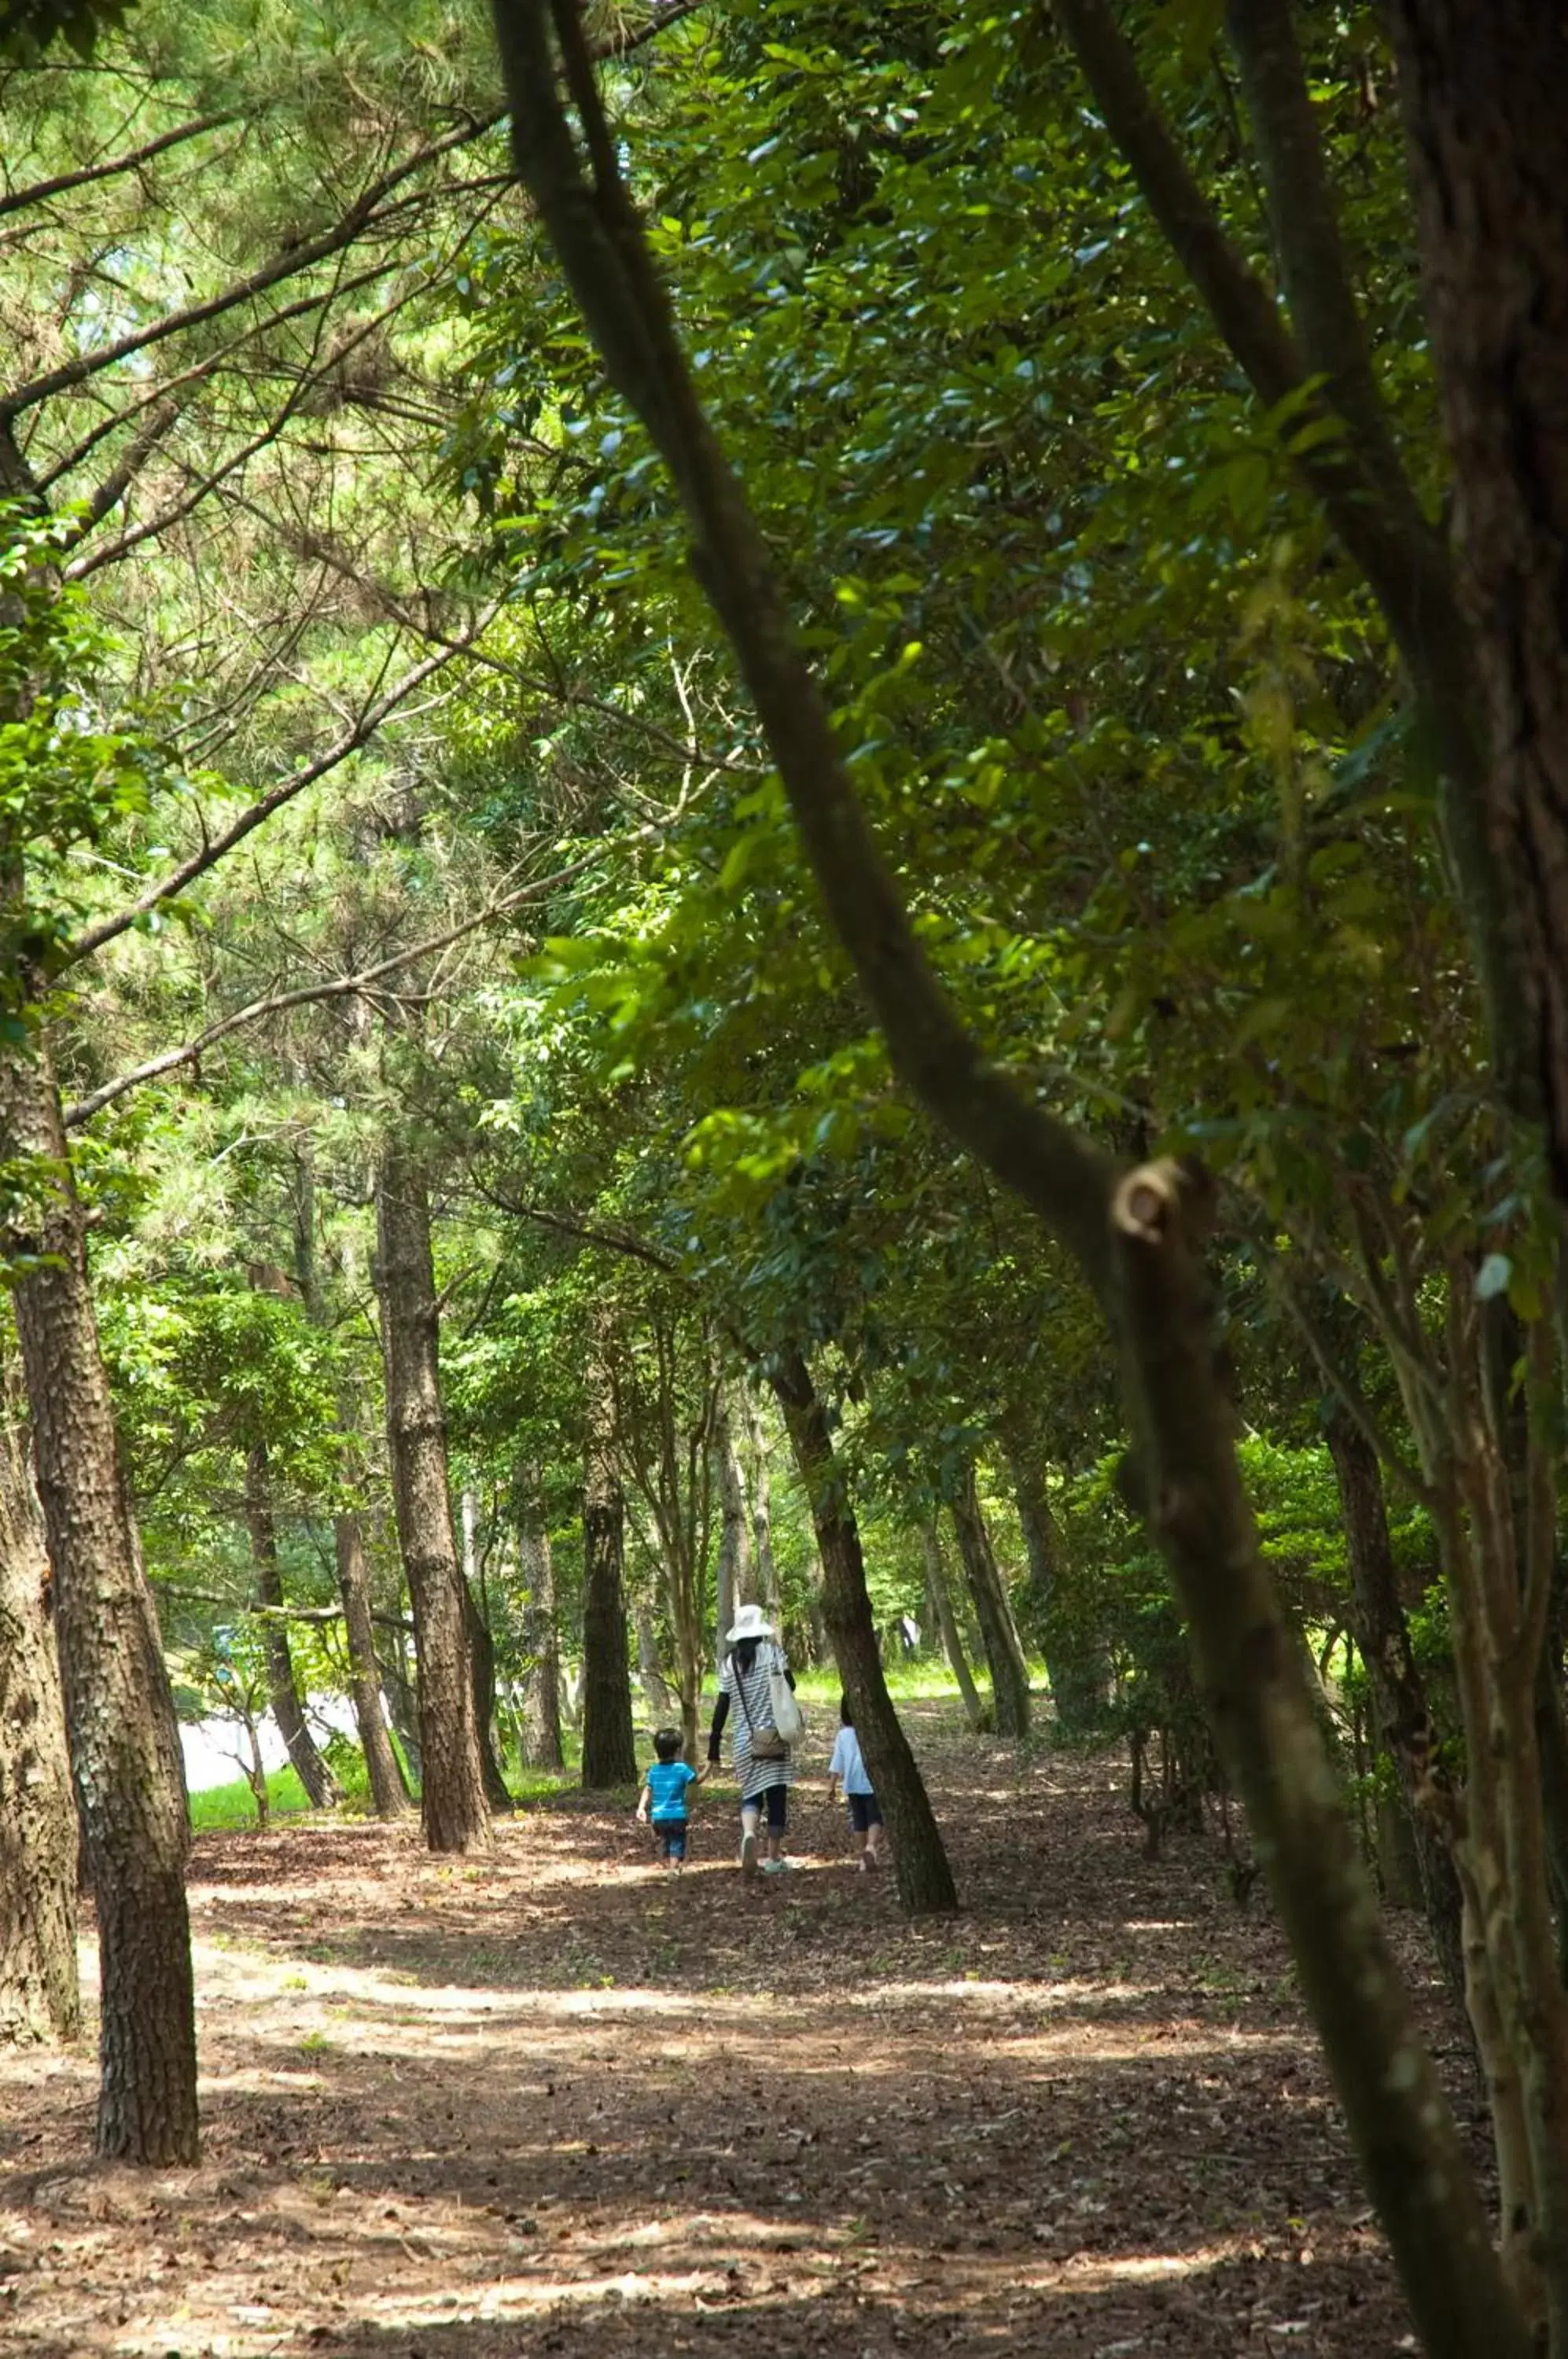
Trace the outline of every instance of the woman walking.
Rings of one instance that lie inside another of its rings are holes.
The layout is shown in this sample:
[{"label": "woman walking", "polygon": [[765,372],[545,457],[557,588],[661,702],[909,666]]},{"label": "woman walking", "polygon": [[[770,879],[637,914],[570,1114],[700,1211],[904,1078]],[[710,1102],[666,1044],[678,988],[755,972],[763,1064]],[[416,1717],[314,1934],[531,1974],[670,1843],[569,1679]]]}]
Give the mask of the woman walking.
[{"label": "woman walking", "polygon": [[[791,1754],[776,1728],[770,1682],[777,1673],[793,1689],[794,1678],[771,1625],[759,1605],[742,1605],[727,1636],[728,1647],[709,1737],[708,1758],[712,1766],[720,1761],[722,1731],[733,1710],[734,1769],[740,1787],[742,1832],[740,1860],[743,1875],[782,1873],[792,1864],[783,1856],[789,1788],[795,1775]],[[758,1860],[759,1825],[766,1820],[767,1858]]]}]

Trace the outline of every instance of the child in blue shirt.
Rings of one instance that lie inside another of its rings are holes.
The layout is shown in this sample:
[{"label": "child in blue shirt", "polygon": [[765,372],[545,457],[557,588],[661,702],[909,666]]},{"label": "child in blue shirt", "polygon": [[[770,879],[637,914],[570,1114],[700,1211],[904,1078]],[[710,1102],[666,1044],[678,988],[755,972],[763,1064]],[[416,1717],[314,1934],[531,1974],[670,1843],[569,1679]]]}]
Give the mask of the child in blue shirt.
[{"label": "child in blue shirt", "polygon": [[666,1867],[678,1873],[684,1865],[688,1831],[687,1788],[701,1782],[701,1775],[681,1758],[681,1739],[678,1731],[664,1727],[654,1734],[656,1762],[647,1770],[636,1814],[640,1823],[651,1822]]},{"label": "child in blue shirt", "polygon": [[849,1698],[841,1697],[841,1724],[829,1765],[829,1801],[833,1801],[835,1787],[842,1783],[853,1833],[862,1840],[861,1870],[873,1870],[880,1866],[883,1816],[863,1759],[859,1741],[854,1728]]}]

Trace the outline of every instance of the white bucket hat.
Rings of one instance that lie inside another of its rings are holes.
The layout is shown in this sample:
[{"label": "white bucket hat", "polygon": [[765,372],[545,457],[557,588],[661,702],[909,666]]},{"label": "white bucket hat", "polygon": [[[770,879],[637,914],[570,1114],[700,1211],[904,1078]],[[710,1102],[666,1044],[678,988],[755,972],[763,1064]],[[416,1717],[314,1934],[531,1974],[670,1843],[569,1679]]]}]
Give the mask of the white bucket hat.
[{"label": "white bucket hat", "polygon": [[774,1637],[774,1629],[762,1607],[755,1603],[746,1603],[737,1610],[735,1619],[727,1635],[727,1644],[736,1645],[745,1641]]}]

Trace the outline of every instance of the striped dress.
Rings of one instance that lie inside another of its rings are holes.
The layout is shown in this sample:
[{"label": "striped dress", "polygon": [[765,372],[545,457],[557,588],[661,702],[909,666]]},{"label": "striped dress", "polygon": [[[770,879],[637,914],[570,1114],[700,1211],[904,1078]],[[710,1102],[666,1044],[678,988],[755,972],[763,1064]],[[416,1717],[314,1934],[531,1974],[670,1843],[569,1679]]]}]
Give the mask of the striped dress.
[{"label": "striped dress", "polygon": [[769,1685],[770,1672],[786,1669],[786,1658],[781,1647],[771,1640],[759,1641],[749,1670],[743,1677],[736,1651],[726,1656],[719,1688],[730,1700],[729,1722],[733,1732],[734,1765],[743,1803],[754,1800],[773,1787],[793,1783],[795,1773],[793,1758],[752,1760],[748,1720],[758,1731],[774,1727]]}]

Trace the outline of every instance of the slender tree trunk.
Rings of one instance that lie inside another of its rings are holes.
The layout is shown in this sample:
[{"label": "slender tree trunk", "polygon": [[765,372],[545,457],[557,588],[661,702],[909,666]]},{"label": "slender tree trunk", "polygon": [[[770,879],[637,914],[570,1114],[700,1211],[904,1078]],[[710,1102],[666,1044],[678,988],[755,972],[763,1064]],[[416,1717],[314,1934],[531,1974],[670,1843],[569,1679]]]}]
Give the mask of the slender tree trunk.
[{"label": "slender tree trunk", "polygon": [[1345,1521],[1356,1639],[1371,1684],[1376,1737],[1396,1766],[1410,1819],[1423,1902],[1444,1980],[1462,2004],[1465,1994],[1461,1889],[1451,1853],[1426,1806],[1435,1758],[1435,1737],[1398,1590],[1379,1462],[1376,1452],[1351,1416],[1337,1405],[1326,1419],[1325,1435],[1335,1472]]},{"label": "slender tree trunk", "polygon": [[877,1646],[858,1528],[833,1445],[827,1419],[803,1353],[792,1346],[779,1355],[773,1383],[809,1501],[823,1568],[822,1613],[871,1779],[889,1830],[900,1899],[909,1914],[945,1912],[957,1908],[956,1891],[941,1833],[920,1774],[887,1689]]},{"label": "slender tree trunk", "polygon": [[415,1687],[410,1678],[404,1638],[398,1634],[390,1647],[380,1651],[383,1698],[389,1723],[400,1745],[415,1789],[423,1788],[422,1761],[419,1731],[419,1703]]},{"label": "slender tree trunk", "polygon": [[[356,1509],[343,1509],[333,1516],[335,1569],[343,1614],[352,1699],[375,1814],[388,1821],[406,1814],[409,1799],[408,1785],[388,1733],[381,1700],[381,1675],[375,1641],[370,1579],[361,1516]],[[294,1253],[298,1282],[310,1320],[319,1326],[326,1325],[327,1314],[317,1250],[313,1164],[308,1145],[294,1152]],[[360,1468],[357,1426],[352,1399],[345,1388],[337,1399],[337,1428],[344,1445],[343,1478],[357,1477]]]},{"label": "slender tree trunk", "polygon": [[746,1383],[742,1392],[753,1473],[752,1524],[758,1586],[763,1603],[777,1625],[780,1620],[782,1600],[772,1541],[771,1495],[768,1438],[757,1397],[750,1383]]},{"label": "slender tree trunk", "polygon": [[938,1524],[933,1516],[922,1526],[921,1534],[924,1555],[928,1607],[942,1641],[946,1657],[958,1685],[969,1727],[978,1731],[985,1715],[974,1680],[953,1611],[942,1558]]},{"label": "slender tree trunk", "polygon": [[143,1573],[128,1500],[119,1473],[115,1433],[86,1269],[84,1234],[46,1046],[30,1057],[6,1048],[0,1071],[0,1155],[39,1158],[53,1176],[24,1241],[38,1257],[16,1278],[14,1301],[34,1426],[39,1490],[53,1573],[55,1613],[73,1774],[99,1925],[101,1986],[100,2091],[95,2146],[102,2156],[158,2164],[194,2162],[199,2148],[193,1985],[184,1875],[189,1824],[178,1731],[153,1602]]},{"label": "slender tree trunk", "polygon": [[515,1806],[496,1754],[494,1737],[495,1705],[495,1647],[486,1612],[475,1592],[483,1584],[478,1543],[478,1507],[474,1493],[465,1487],[461,1498],[464,1621],[471,1664],[476,1733],[486,1802],[493,1812],[509,1813]]},{"label": "slender tree trunk", "polygon": [[375,1641],[369,1571],[360,1515],[352,1511],[338,1514],[333,1520],[336,1572],[344,1617],[353,1701],[376,1816],[388,1821],[404,1815],[408,1806],[407,1786],[384,1716],[381,1694],[382,1677]]},{"label": "slender tree trunk", "polygon": [[1027,1664],[979,1503],[975,1465],[967,1461],[952,1512],[966,1582],[975,1609],[991,1680],[997,1734],[1015,1737],[1028,1734],[1031,1715]]},{"label": "slender tree trunk", "polygon": [[583,1509],[584,1543],[582,1785],[589,1790],[611,1789],[637,1783],[637,1768],[631,1707],[626,1620],[623,1583],[625,1500],[615,1450],[614,1407],[603,1335],[596,1332],[592,1344],[587,1383]]},{"label": "slender tree trunk", "polygon": [[1060,1538],[1033,1454],[1028,1444],[1004,1440],[1004,1453],[1013,1488],[1029,1568],[1027,1601],[1029,1632],[1045,1660],[1058,1729],[1069,1738],[1092,1734],[1104,1724],[1111,1687],[1110,1663],[1095,1632],[1073,1612],[1062,1567]]},{"label": "slender tree trunk", "polygon": [[267,1610],[261,1617],[270,1707],[289,1759],[314,1810],[336,1808],[342,1793],[307,1724],[299,1698],[286,1622],[281,1617],[286,1603],[277,1542],[267,1446],[258,1441],[246,1452],[245,1513],[255,1571],[257,1603]]},{"label": "slender tree trunk", "polygon": [[428,1193],[423,1176],[400,1147],[387,1148],[376,1181],[378,1256],[389,1451],[398,1532],[413,1614],[418,1668],[422,1826],[431,1851],[463,1853],[491,1843],[465,1625],[466,1593],[453,1542],[444,1418],[439,1384],[439,1315],[435,1292]]},{"label": "slender tree trunk", "polygon": [[730,1386],[721,1383],[717,1395],[712,1448],[721,1505],[722,1519],[716,1576],[716,1666],[721,1672],[727,1647],[727,1633],[739,1605],[756,1602],[757,1591],[744,1473],[736,1442],[736,1415]]},{"label": "slender tree trunk", "polygon": [[6,1381],[0,1392],[0,2043],[74,2038],[82,2028],[77,1951],[77,1873],[79,1837],[50,1603],[50,1572],[18,1406]]},{"label": "slender tree trunk", "polygon": [[525,1465],[519,1474],[518,1550],[526,1601],[522,1616],[525,1661],[522,1756],[524,1767],[559,1771],[565,1766],[561,1740],[559,1644],[553,1562],[537,1470]]}]

